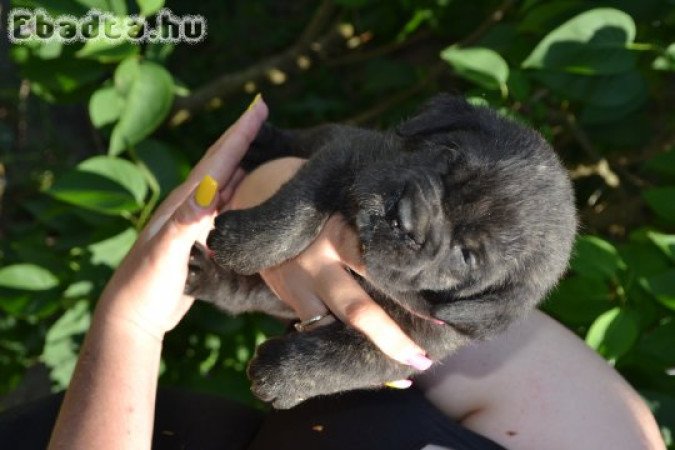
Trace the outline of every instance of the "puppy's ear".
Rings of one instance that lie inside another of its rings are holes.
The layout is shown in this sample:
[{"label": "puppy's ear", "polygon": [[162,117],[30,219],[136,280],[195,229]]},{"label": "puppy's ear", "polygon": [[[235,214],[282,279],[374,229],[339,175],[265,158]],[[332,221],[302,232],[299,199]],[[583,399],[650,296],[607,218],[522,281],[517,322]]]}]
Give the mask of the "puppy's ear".
[{"label": "puppy's ear", "polygon": [[475,107],[466,102],[464,98],[447,94],[439,94],[427,102],[416,115],[400,124],[396,129],[396,133],[403,138],[428,135],[440,132],[463,129],[474,129],[480,126],[478,115]]}]

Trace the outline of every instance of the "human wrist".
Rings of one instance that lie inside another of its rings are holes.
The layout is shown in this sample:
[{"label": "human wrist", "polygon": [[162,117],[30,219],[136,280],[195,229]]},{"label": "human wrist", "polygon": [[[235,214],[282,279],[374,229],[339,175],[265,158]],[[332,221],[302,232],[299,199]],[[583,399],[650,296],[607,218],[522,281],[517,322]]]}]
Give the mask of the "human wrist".
[{"label": "human wrist", "polygon": [[123,334],[132,337],[134,341],[146,343],[149,345],[158,345],[161,347],[166,331],[161,329],[157,324],[151,324],[144,321],[134,309],[130,307],[124,307],[106,298],[102,298],[94,313],[91,324],[91,328],[96,327],[104,330]]}]

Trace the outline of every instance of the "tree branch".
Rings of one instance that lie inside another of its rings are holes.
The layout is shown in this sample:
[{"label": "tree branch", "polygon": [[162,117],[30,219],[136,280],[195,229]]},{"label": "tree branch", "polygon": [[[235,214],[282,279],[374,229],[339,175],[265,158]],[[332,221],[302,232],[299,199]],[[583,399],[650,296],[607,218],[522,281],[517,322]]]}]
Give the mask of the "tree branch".
[{"label": "tree branch", "polygon": [[231,95],[241,90],[245,84],[251,82],[256,83],[270,76],[275,72],[284,74],[301,70],[298,58],[312,54],[320,57],[326,51],[345,39],[345,29],[338,26],[331,28],[325,35],[318,37],[334,14],[335,6],[331,0],[324,0],[319,6],[296,42],[282,53],[271,56],[264,60],[240,71],[232,73],[227,73],[196,89],[188,96],[176,98],[169,121],[169,126],[177,126],[187,120],[199,110],[204,108],[213,100]]}]

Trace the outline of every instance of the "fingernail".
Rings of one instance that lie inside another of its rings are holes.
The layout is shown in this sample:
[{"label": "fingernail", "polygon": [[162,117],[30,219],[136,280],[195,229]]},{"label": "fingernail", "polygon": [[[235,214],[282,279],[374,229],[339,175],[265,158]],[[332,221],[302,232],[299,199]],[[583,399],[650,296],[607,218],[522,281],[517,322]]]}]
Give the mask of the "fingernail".
[{"label": "fingernail", "polygon": [[247,108],[247,111],[251,110],[260,100],[262,97],[261,98],[261,93],[257,93],[256,95]]},{"label": "fingernail", "polygon": [[405,389],[409,388],[412,384],[412,381],[407,379],[400,379],[402,380],[397,380],[384,383],[385,386],[396,389]]},{"label": "fingernail", "polygon": [[429,368],[433,363],[430,359],[425,356],[421,354],[415,354],[405,360],[405,363],[419,370],[423,371]]},{"label": "fingernail", "polygon": [[217,192],[218,186],[216,180],[209,175],[206,175],[201,181],[196,190],[194,194],[194,199],[196,204],[201,207],[205,208],[209,206],[213,200]]}]

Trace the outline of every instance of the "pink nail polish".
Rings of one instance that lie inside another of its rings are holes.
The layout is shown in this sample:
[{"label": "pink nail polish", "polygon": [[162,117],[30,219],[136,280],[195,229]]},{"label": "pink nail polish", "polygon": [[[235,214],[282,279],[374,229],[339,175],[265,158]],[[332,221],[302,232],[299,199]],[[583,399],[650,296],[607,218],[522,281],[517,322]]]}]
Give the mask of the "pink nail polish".
[{"label": "pink nail polish", "polygon": [[421,354],[417,354],[408,358],[404,361],[409,365],[419,370],[423,371],[429,368],[433,363],[430,359],[425,356]]}]

